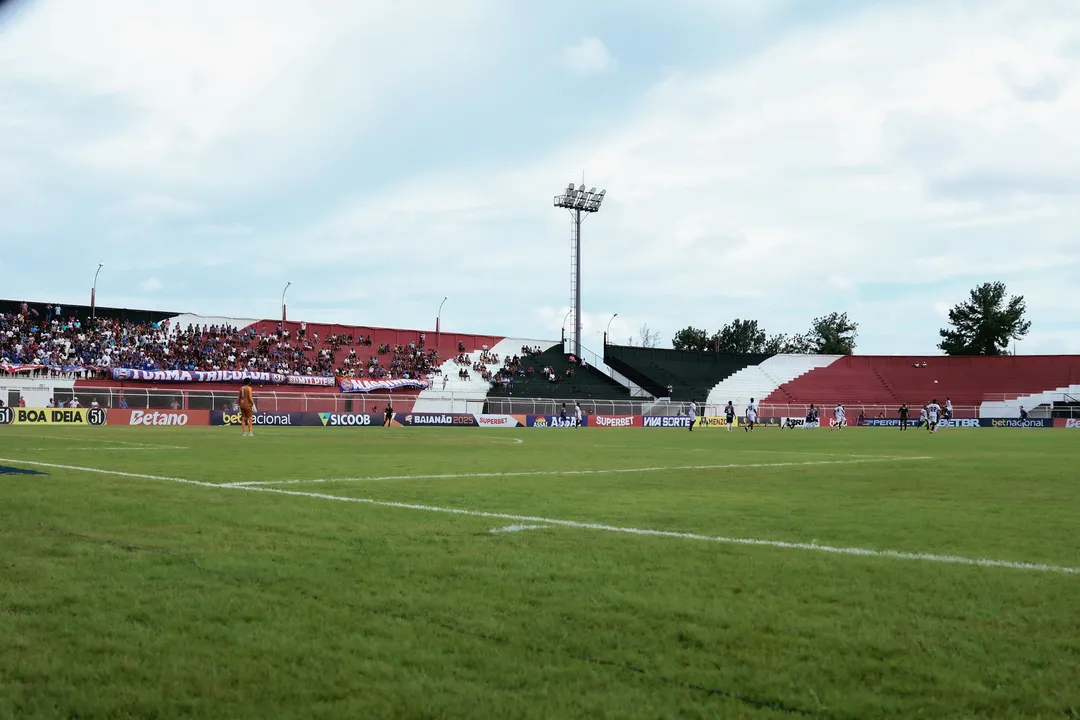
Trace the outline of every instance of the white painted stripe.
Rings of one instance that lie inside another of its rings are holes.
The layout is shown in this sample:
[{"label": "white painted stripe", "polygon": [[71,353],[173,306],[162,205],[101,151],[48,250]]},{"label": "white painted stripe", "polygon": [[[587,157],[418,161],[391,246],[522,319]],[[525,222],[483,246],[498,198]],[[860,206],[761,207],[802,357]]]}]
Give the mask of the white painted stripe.
[{"label": "white painted stripe", "polygon": [[40,439],[61,440],[67,442],[79,442],[102,443],[117,445],[126,445],[142,447],[152,449],[189,449],[186,447],[119,440],[111,438],[100,438],[88,437],[80,435],[63,436],[41,435],[36,433],[28,435],[9,435],[8,438],[29,440]]},{"label": "white painted stripe", "polygon": [[[90,446],[75,446],[60,448],[54,446],[46,447],[17,448],[21,451],[57,452],[62,451],[81,451],[98,452],[121,451],[156,451],[165,448],[161,447],[112,447]],[[171,445],[169,449],[184,450],[189,449],[185,447],[172,447]]]},{"label": "white painted stripe", "polygon": [[1039,563],[1001,560],[960,556],[848,547],[761,539],[703,535],[694,533],[626,527],[559,519],[423,505],[289,490],[269,487],[231,484],[218,484],[178,478],[14,459],[0,458],[2,462],[119,476],[167,481],[210,488],[257,492],[427,512],[515,521],[522,523],[552,525],[613,533],[672,538],[729,544],[802,550],[835,554],[988,567],[1063,574],[1080,574],[1080,568]]},{"label": "white painted stripe", "polygon": [[499,478],[520,477],[598,475],[657,472],[786,467],[922,461],[933,460],[931,456],[897,457],[892,456],[863,459],[753,463],[739,463],[704,465],[566,470],[521,471],[507,472],[431,474],[305,479],[298,479],[228,483],[228,487],[243,487],[271,485],[314,484],[344,482],[373,482],[406,480]]},{"label": "white painted stripe", "polygon": [[515,524],[500,528],[493,528],[488,531],[494,534],[498,533],[515,532],[534,529],[543,529],[550,526],[544,525],[535,525]]}]

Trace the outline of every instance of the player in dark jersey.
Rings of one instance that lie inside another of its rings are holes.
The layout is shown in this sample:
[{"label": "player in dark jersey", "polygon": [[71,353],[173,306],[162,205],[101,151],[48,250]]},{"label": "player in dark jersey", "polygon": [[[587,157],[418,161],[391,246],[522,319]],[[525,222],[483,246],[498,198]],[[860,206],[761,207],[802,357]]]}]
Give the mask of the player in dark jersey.
[{"label": "player in dark jersey", "polygon": [[727,428],[728,432],[731,432],[735,422],[736,412],[732,402],[730,399],[724,410]]},{"label": "player in dark jersey", "polygon": [[909,410],[906,403],[901,406],[899,410],[900,420],[900,428],[902,431],[906,431],[908,420]]},{"label": "player in dark jersey", "polygon": [[392,406],[388,403],[385,409],[384,414],[384,427],[391,427],[392,425],[393,413]]}]

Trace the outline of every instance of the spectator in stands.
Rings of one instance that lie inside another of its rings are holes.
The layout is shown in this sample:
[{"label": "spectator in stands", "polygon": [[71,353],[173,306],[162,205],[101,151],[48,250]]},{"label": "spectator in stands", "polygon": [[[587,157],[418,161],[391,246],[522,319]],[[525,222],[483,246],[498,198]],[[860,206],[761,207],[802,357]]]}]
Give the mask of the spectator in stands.
[{"label": "spectator in stands", "polygon": [[[54,372],[93,374],[117,367],[150,370],[245,370],[292,374],[357,376],[362,369],[354,353],[341,364],[334,357],[343,340],[339,334],[326,347],[321,347],[314,332],[313,342],[291,343],[289,331],[279,323],[275,334],[267,334],[267,326],[242,330],[226,325],[188,326],[186,330],[175,328],[167,321],[160,323],[144,323],[98,318],[92,326],[84,327],[77,318],[62,319],[57,305],[41,319],[23,303],[23,312],[12,315],[0,314],[0,363],[46,368]],[[390,368],[372,369],[368,374],[374,377],[421,377],[438,371],[439,359],[436,351],[424,349],[423,340],[395,354]]]}]

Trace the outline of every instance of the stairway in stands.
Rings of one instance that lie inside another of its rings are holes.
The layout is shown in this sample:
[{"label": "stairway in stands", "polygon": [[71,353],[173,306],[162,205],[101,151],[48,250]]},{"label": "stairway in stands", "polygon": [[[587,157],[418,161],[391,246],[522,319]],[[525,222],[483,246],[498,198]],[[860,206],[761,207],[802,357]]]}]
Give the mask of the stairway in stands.
[{"label": "stairway in stands", "polygon": [[827,367],[842,357],[819,355],[777,355],[757,364],[742,369],[715,385],[708,394],[707,406],[721,407],[729,401],[733,402],[739,413],[753,397],[759,403],[782,404],[798,402],[786,392],[783,386],[816,370]]}]

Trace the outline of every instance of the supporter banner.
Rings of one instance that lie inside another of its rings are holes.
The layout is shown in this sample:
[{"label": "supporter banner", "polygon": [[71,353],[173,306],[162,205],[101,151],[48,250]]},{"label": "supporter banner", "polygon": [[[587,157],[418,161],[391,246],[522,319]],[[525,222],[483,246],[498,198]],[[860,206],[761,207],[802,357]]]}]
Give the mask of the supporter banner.
[{"label": "supporter banner", "polygon": [[690,428],[691,419],[687,416],[643,416],[642,421],[642,427],[649,427],[684,428]]},{"label": "supporter banner", "polygon": [[[703,418],[701,417],[695,419],[694,424],[695,427],[726,427],[727,425],[726,417],[711,416]],[[737,416],[733,422],[733,427],[739,427],[739,419]]]},{"label": "supporter banner", "polygon": [[803,417],[780,417],[780,426],[783,428],[800,428],[804,429],[811,428],[820,428],[820,420],[808,421]]},{"label": "supporter banner", "polygon": [[524,419],[511,415],[474,414],[474,418],[478,426],[488,428],[517,427],[525,425]]},{"label": "supporter banner", "polygon": [[318,417],[322,425],[328,427],[369,427],[373,426],[378,427],[382,426],[384,422],[384,415],[377,413],[318,413]]},{"label": "supporter banner", "polygon": [[4,407],[0,409],[0,425],[78,425],[101,426],[107,424],[107,410],[100,408],[76,408],[70,409],[48,408],[18,408]]},{"label": "supporter banner", "polygon": [[[269,412],[265,413],[261,412],[255,414],[253,420],[254,426],[321,426],[322,424],[318,413],[310,412],[291,412],[277,413]],[[235,413],[218,411],[210,411],[209,424],[213,426],[237,426],[241,424],[241,416],[239,412]]]},{"label": "supporter banner", "polygon": [[288,375],[275,373],[243,371],[193,371],[171,370],[146,370],[123,368],[112,368],[111,375],[114,380],[125,381],[194,383],[239,383],[248,378],[254,383],[267,384],[283,384],[330,387],[335,386],[335,377]]},{"label": "supporter banner", "polygon": [[632,415],[596,415],[591,418],[591,425],[595,427],[617,428],[642,427],[641,417]]},{"label": "supporter banner", "polygon": [[1016,418],[983,418],[979,420],[980,427],[1011,428],[1040,428],[1053,427],[1053,423],[1051,419],[1047,418],[1042,418],[1023,420]]},{"label": "supporter banner", "polygon": [[168,410],[145,410],[111,409],[107,411],[109,423],[116,425],[141,426],[205,426],[210,425],[210,411],[204,410],[190,410],[186,411]]},{"label": "supporter banner", "polygon": [[1073,429],[1080,429],[1080,419],[1070,418],[1058,418],[1054,420],[1054,427]]},{"label": "supporter banner", "polygon": [[476,417],[472,414],[440,413],[399,413],[394,416],[395,422],[402,426],[430,426],[453,427],[476,427],[478,423]]},{"label": "supporter banner", "polygon": [[425,389],[430,387],[430,383],[424,380],[412,379],[395,379],[391,380],[346,378],[338,378],[338,387],[342,393],[363,393],[375,391],[390,391],[398,389]]},{"label": "supporter banner", "polygon": [[[557,415],[527,415],[525,424],[529,427],[547,428],[554,427],[578,427],[577,423],[574,417],[569,416],[564,419]],[[589,416],[583,416],[581,426],[585,427],[589,426]]]}]

